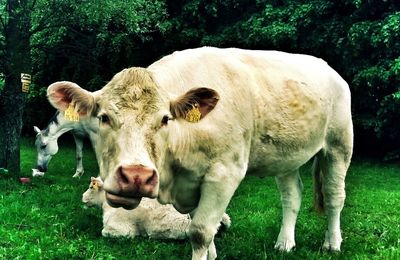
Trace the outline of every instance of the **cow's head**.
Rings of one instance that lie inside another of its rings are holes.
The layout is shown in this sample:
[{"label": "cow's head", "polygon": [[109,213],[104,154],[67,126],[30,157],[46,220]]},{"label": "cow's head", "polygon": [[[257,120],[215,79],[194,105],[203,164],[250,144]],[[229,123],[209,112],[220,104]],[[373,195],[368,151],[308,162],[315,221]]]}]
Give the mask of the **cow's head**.
[{"label": "cow's head", "polygon": [[51,159],[58,151],[58,147],[57,138],[52,137],[48,135],[48,130],[49,129],[41,130],[36,126],[34,126],[34,131],[35,131],[37,135],[36,136],[35,144],[37,151],[37,169],[41,172],[47,172],[48,166],[49,163]]},{"label": "cow's head", "polygon": [[139,204],[142,197],[154,198],[158,196],[160,181],[160,174],[168,147],[169,127],[173,124],[191,124],[184,119],[193,116],[192,121],[200,120],[214,108],[219,98],[218,94],[213,90],[208,88],[194,88],[183,95],[173,100],[161,92],[149,71],[141,68],[126,69],[115,75],[111,81],[100,91],[95,95],[70,82],[56,82],[48,87],[48,96],[50,103],[58,109],[63,110],[72,105],[81,116],[90,116],[99,118],[99,136],[94,145],[99,163],[100,174],[104,182],[104,188],[106,192],[106,199],[111,206],[129,209],[135,208]]}]

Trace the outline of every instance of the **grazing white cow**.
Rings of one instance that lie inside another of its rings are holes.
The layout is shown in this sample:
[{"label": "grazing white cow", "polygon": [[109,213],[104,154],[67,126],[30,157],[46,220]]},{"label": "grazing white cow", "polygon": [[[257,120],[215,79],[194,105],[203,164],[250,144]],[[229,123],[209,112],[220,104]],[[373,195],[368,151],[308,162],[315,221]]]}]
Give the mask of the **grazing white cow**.
[{"label": "grazing white cow", "polygon": [[48,169],[48,165],[53,156],[58,152],[58,138],[65,133],[71,131],[76,144],[76,170],[73,176],[74,178],[82,176],[84,172],[83,164],[82,160],[83,156],[83,141],[85,137],[89,137],[93,143],[96,137],[99,124],[98,118],[93,118],[87,117],[77,122],[65,119],[64,114],[57,111],[54,116],[50,120],[48,125],[44,130],[40,130],[36,125],[33,130],[37,133],[35,143],[37,154],[37,169],[33,169],[34,176],[43,176]]},{"label": "grazing white cow", "polygon": [[[190,221],[190,214],[181,214],[174,209],[171,205],[162,205],[155,199],[144,198],[139,206],[133,210],[126,210],[122,208],[114,208],[108,205],[105,199],[105,192],[103,188],[103,183],[100,177],[95,178],[91,176],[91,182],[88,190],[83,193],[82,200],[87,206],[97,206],[103,208],[103,226],[102,235],[106,237],[128,237],[132,238],[138,236],[142,236],[159,239],[183,239],[187,238]],[[230,217],[225,213],[221,222],[228,229],[230,225]]]},{"label": "grazing white cow", "polygon": [[192,259],[216,258],[214,235],[231,198],[247,171],[262,176],[275,176],[283,207],[283,217],[281,229],[274,248],[289,252],[295,245],[295,224],[301,201],[302,186],[298,171],[299,167],[314,157],[316,204],[327,213],[328,228],[325,234],[324,249],[338,251],[341,244],[340,215],[345,199],[345,177],[352,155],[353,135],[349,86],[324,60],[309,56],[272,51],[257,51],[206,47],[177,52],[165,57],[146,68],[130,68],[119,72],[97,95],[93,95],[71,82],[56,82],[48,87],[48,96],[51,104],[62,111],[72,104],[81,115],[100,119],[99,139],[95,147],[108,203],[112,206],[130,209],[137,207],[143,197],[157,198],[162,203],[172,203],[179,212],[192,214],[192,221],[189,228],[189,235],[192,246]]}]

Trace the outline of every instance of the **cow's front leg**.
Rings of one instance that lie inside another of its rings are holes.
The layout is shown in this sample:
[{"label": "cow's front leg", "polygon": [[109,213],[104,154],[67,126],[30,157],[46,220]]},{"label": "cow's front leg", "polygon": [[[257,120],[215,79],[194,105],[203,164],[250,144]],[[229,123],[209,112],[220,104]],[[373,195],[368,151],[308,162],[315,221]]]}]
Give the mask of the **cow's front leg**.
[{"label": "cow's front leg", "polygon": [[73,178],[81,177],[83,175],[84,171],[82,158],[83,154],[83,140],[81,137],[74,135],[73,136],[75,141],[76,147],[76,171],[74,175],[73,174]]},{"label": "cow's front leg", "polygon": [[202,224],[191,224],[189,228],[189,238],[192,245],[192,260],[197,260],[199,259],[204,260],[209,259],[207,260],[212,260],[217,257],[215,245],[213,240],[216,233],[217,229],[210,224],[206,225]]},{"label": "cow's front leg", "polygon": [[277,241],[275,245],[275,249],[288,252],[295,247],[295,226],[298,213],[301,203],[301,198],[303,187],[298,171],[296,172],[276,177],[276,182],[279,189],[281,195],[282,209],[282,223],[279,235]]},{"label": "cow's front leg", "polygon": [[201,196],[198,206],[193,215],[193,218],[189,228],[189,236],[192,246],[192,260],[206,259],[211,260],[216,258],[217,256],[215,245],[213,240],[229,202],[239,184],[243,178],[246,170],[245,167],[239,167],[236,165],[230,165],[217,164],[211,167],[211,170],[204,177],[201,187]]}]

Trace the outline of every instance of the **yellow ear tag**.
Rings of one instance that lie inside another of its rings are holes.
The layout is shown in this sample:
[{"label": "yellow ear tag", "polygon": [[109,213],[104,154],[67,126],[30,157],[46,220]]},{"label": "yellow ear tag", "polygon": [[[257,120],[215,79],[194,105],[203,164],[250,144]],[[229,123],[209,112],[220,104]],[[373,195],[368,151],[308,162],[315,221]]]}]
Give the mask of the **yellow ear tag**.
[{"label": "yellow ear tag", "polygon": [[76,112],[75,111],[71,103],[67,109],[66,111],[65,109],[65,113],[64,115],[65,119],[70,121],[77,122],[79,121],[79,114]]},{"label": "yellow ear tag", "polygon": [[185,117],[185,120],[192,123],[196,123],[196,122],[200,121],[201,115],[202,115],[199,109],[198,104],[194,104],[196,105],[192,105],[192,109],[188,111]]}]

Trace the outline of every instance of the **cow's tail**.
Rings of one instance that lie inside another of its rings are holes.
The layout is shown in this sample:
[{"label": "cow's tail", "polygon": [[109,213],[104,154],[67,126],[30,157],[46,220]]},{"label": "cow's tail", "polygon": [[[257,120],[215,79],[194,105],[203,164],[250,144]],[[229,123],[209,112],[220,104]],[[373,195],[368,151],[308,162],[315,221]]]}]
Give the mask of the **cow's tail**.
[{"label": "cow's tail", "polygon": [[322,174],[321,159],[319,155],[317,154],[314,159],[312,170],[313,175],[314,189],[314,208],[317,212],[321,214],[325,212],[324,205],[324,197],[322,189],[322,180],[323,176]]}]

